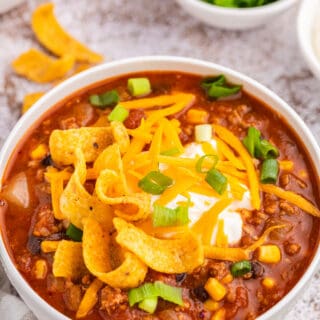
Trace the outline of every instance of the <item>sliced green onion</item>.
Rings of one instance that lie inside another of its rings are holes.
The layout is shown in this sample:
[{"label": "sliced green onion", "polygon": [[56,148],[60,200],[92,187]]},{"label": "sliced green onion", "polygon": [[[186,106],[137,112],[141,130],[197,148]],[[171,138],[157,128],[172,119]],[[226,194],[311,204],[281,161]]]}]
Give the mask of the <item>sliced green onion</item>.
[{"label": "sliced green onion", "polygon": [[157,297],[158,295],[157,289],[155,287],[153,283],[145,283],[145,284],[137,288],[136,288],[129,290],[128,295],[128,299],[130,307],[134,306],[133,305],[142,301],[149,298]]},{"label": "sliced green onion", "polygon": [[258,144],[259,146],[260,140],[261,132],[254,127],[249,127],[247,134],[247,136],[243,139],[243,143],[252,157],[255,157],[255,149]]},{"label": "sliced green onion", "polygon": [[278,0],[201,0],[207,3],[223,7],[236,8],[246,8],[257,7],[262,6],[276,1]]},{"label": "sliced green onion", "polygon": [[260,181],[265,184],[270,183],[276,183],[277,181],[279,170],[279,165],[277,160],[275,159],[267,159],[263,161],[261,169]]},{"label": "sliced green onion", "polygon": [[195,138],[196,142],[201,142],[210,141],[212,138],[212,126],[208,124],[204,124],[200,125],[196,125],[195,128]]},{"label": "sliced green onion", "polygon": [[206,78],[202,81],[201,85],[206,91],[208,96],[216,99],[233,95],[237,93],[241,90],[241,85],[236,85],[232,86],[227,84],[226,80],[224,75],[218,75],[220,76]]},{"label": "sliced green onion", "polygon": [[144,300],[156,297],[159,297],[167,301],[174,303],[178,305],[183,305],[182,294],[182,289],[177,287],[170,286],[160,281],[157,281],[153,283],[146,283],[140,287],[129,290],[128,295],[128,299],[130,307],[137,303],[139,303]]},{"label": "sliced green onion", "polygon": [[279,156],[279,152],[277,148],[268,141],[266,140],[261,140],[259,145],[257,146],[256,151],[256,157],[264,159],[276,158]]},{"label": "sliced green onion", "polygon": [[183,305],[182,294],[182,289],[180,288],[168,285],[160,281],[156,281],[154,284],[158,293],[158,296],[164,300],[174,303],[181,306]]},{"label": "sliced green onion", "polygon": [[107,107],[115,105],[119,102],[119,95],[117,91],[116,90],[112,90],[101,94],[100,95],[96,94],[92,95],[89,96],[89,100],[91,104],[92,105],[101,109],[105,109]]},{"label": "sliced green onion", "polygon": [[209,97],[216,98],[227,97],[233,95],[237,93],[241,90],[241,86],[239,85],[231,87],[227,87],[221,86],[212,85],[208,92]]},{"label": "sliced green onion", "polygon": [[82,241],[83,231],[80,229],[79,229],[71,223],[70,223],[66,231],[66,235],[70,238],[75,241],[80,242]]},{"label": "sliced green onion", "polygon": [[212,77],[208,77],[202,80],[201,87],[205,89],[211,89],[209,88],[213,85],[211,84],[220,85],[220,86],[223,85],[226,83],[226,79],[224,75],[218,75],[220,76]]},{"label": "sliced green onion", "polygon": [[232,270],[230,270],[233,277],[240,277],[252,271],[252,265],[250,261],[244,260],[232,264],[231,269]]},{"label": "sliced green onion", "polygon": [[148,78],[132,78],[128,79],[128,89],[131,95],[135,97],[142,96],[144,96],[150,93],[151,93],[151,86],[150,82]]},{"label": "sliced green onion", "polygon": [[129,113],[129,111],[125,108],[118,104],[111,112],[108,116],[108,120],[111,121],[117,121],[122,122],[128,117]]},{"label": "sliced green onion", "polygon": [[161,152],[161,155],[167,156],[171,156],[178,155],[180,152],[178,148],[172,148]]},{"label": "sliced green onion", "polygon": [[148,193],[155,195],[157,195],[161,194],[171,185],[172,185],[173,181],[171,178],[165,175],[158,171],[151,171],[143,178],[139,181],[138,186],[143,190]]},{"label": "sliced green onion", "polygon": [[205,1],[219,6],[228,7],[238,7],[235,4],[235,0],[205,0]]},{"label": "sliced green onion", "polygon": [[251,155],[253,157],[263,159],[277,158],[279,156],[279,152],[277,148],[268,141],[266,140],[262,140],[260,139],[261,135],[261,132],[255,128],[251,126],[248,130],[247,136],[243,139],[243,143]]},{"label": "sliced green onion", "polygon": [[209,170],[207,173],[205,180],[218,194],[222,195],[225,191],[227,189],[228,181],[226,177],[219,171],[213,168],[214,169]]},{"label": "sliced green onion", "polygon": [[145,299],[139,303],[138,307],[143,310],[151,314],[153,314],[155,311],[157,307],[158,299],[158,297],[153,297]]},{"label": "sliced green onion", "polygon": [[158,205],[154,205],[154,209],[152,218],[154,227],[158,227],[177,226],[184,225],[188,224],[189,220],[188,213],[188,207],[186,206],[178,206],[177,208],[173,209]]},{"label": "sliced green onion", "polygon": [[[195,168],[196,166],[196,171],[200,173],[206,173],[211,169],[215,168],[215,167],[217,164],[219,159],[217,155],[216,155],[207,154],[199,158],[197,162]],[[212,160],[212,164],[210,169],[203,169],[203,165],[204,161],[208,158],[211,158]]]}]

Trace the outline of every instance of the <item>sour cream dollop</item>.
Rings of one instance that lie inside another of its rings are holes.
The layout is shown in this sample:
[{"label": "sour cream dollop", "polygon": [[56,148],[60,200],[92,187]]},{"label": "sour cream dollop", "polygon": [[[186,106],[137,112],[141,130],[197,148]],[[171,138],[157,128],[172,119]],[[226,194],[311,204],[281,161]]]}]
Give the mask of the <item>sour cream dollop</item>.
[{"label": "sour cream dollop", "polygon": [[[235,245],[241,240],[243,223],[242,218],[238,211],[240,209],[245,209],[252,210],[250,193],[246,186],[242,186],[248,190],[244,194],[241,200],[235,200],[218,215],[218,220],[224,220],[224,232],[228,239],[228,245]],[[189,227],[192,227],[203,215],[206,212],[219,201],[219,198],[204,195],[193,192],[189,192],[190,200],[192,204],[189,208]],[[197,156],[203,156],[204,154],[201,143],[192,142],[185,147],[185,152],[179,157],[184,158],[194,158]],[[178,195],[173,200],[166,205],[166,207],[174,209],[182,202],[186,202],[186,198],[182,195]],[[212,246],[216,244],[217,236],[218,222],[213,230],[211,241]],[[215,140],[212,138],[209,142],[215,151],[217,145]],[[158,196],[152,196],[152,204],[160,197]],[[229,186],[226,192],[230,192]],[[164,165],[159,168],[164,169]]]}]

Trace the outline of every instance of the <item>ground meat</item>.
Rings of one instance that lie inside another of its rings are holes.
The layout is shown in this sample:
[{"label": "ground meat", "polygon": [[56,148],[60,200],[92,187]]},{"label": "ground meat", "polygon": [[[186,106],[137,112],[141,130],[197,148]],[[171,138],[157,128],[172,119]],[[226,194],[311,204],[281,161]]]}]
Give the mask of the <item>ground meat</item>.
[{"label": "ground meat", "polygon": [[295,215],[299,213],[299,209],[295,206],[286,201],[282,200],[281,199],[280,204],[281,214]]},{"label": "ground meat", "polygon": [[40,206],[37,213],[36,214],[36,220],[33,231],[33,235],[39,237],[46,237],[54,233],[57,233],[60,229],[60,228],[56,223],[53,212],[50,205],[44,205]]},{"label": "ground meat", "polygon": [[87,126],[91,123],[92,123],[95,117],[95,111],[93,107],[87,102],[80,102],[80,103],[74,106],[74,112],[76,119],[76,123],[81,127]]},{"label": "ground meat", "polygon": [[290,256],[292,256],[300,252],[301,248],[302,247],[298,244],[294,243],[286,243],[284,247],[286,253]]},{"label": "ground meat", "polygon": [[239,114],[237,110],[235,110],[229,114],[227,118],[227,120],[228,120],[230,124],[234,125],[238,125],[242,122],[242,118]]},{"label": "ground meat", "polygon": [[30,253],[25,253],[17,257],[16,261],[17,267],[21,272],[27,273],[31,272],[32,266],[32,258]]},{"label": "ground meat", "polygon": [[77,311],[79,307],[81,301],[82,295],[82,291],[80,285],[68,284],[68,288],[66,290],[63,295],[64,301],[68,309],[72,311]]},{"label": "ground meat", "polygon": [[244,308],[248,306],[248,290],[244,287],[237,287],[235,291],[235,294],[232,295],[232,299],[228,299],[226,305],[227,309],[226,316],[227,319],[235,317],[237,313],[239,308]]},{"label": "ground meat", "polygon": [[35,185],[34,189],[36,197],[39,202],[39,205],[45,205],[49,203],[51,203],[51,187],[49,183],[45,181]]},{"label": "ground meat", "polygon": [[265,194],[264,195],[264,212],[268,214],[274,214],[278,212],[279,207],[279,203],[277,197],[273,195],[267,193]]},{"label": "ground meat", "polygon": [[251,235],[247,234],[244,234],[242,237],[240,242],[242,247],[246,247],[250,245],[254,242],[254,240]]},{"label": "ground meat", "polygon": [[305,182],[303,180],[296,176],[292,174],[288,173],[281,175],[279,180],[280,182],[281,187],[286,188],[287,186],[289,190],[291,185],[299,186],[301,189],[305,189],[307,186]]},{"label": "ground meat", "polygon": [[127,118],[124,122],[125,127],[129,129],[134,129],[139,127],[143,118],[146,118],[145,112],[143,110],[137,109],[133,109],[135,110],[130,110],[129,116]]},{"label": "ground meat", "polygon": [[100,298],[101,300],[100,305],[100,309],[105,311],[110,315],[117,309],[122,308],[126,308],[127,306],[128,299],[127,294],[121,291],[120,289],[107,286],[106,286],[101,290],[101,294]]},{"label": "ground meat", "polygon": [[59,125],[62,130],[70,129],[79,128],[75,117],[70,117],[62,119],[59,121]]},{"label": "ground meat", "polygon": [[229,272],[229,268],[226,262],[223,262],[209,261],[208,266],[209,275],[210,277],[214,277],[220,280],[226,276]]},{"label": "ground meat", "polygon": [[248,306],[248,290],[246,288],[242,287],[237,287],[236,292],[236,302],[239,307],[243,308]]},{"label": "ground meat", "polygon": [[264,223],[268,217],[267,215],[260,211],[254,211],[251,216],[251,217],[247,219],[247,223],[256,226],[260,225]]}]

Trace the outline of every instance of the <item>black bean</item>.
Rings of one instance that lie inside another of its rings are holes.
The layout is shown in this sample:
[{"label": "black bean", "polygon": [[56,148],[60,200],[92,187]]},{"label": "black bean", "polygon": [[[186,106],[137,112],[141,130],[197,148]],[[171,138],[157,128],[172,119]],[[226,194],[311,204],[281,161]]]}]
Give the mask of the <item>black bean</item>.
[{"label": "black bean", "polygon": [[53,166],[54,164],[50,154],[48,155],[44,158],[42,159],[41,164],[46,167],[49,166]]},{"label": "black bean", "polygon": [[175,279],[176,277],[176,282],[178,283],[182,283],[186,278],[187,274],[185,273],[179,273],[181,274],[176,274]]},{"label": "black bean", "polygon": [[36,237],[32,235],[31,235],[28,237],[27,248],[31,253],[35,255],[40,253],[40,249],[41,243],[43,239],[44,238],[38,237]]},{"label": "black bean", "polygon": [[207,300],[209,298],[209,294],[207,292],[204,288],[203,286],[200,286],[193,289],[193,295],[199,300],[203,302]]},{"label": "black bean", "polygon": [[253,261],[252,264],[252,277],[255,279],[263,276],[264,272],[264,268],[259,262]]}]

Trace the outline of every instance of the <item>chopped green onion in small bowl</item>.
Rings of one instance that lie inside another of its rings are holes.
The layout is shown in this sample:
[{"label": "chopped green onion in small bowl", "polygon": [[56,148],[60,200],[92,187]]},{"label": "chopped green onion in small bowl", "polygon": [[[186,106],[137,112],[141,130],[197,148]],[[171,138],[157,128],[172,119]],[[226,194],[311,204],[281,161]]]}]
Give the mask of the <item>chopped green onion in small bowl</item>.
[{"label": "chopped green onion in small bowl", "polygon": [[215,5],[223,7],[236,8],[248,8],[257,7],[269,4],[279,0],[200,0],[214,5]]}]

